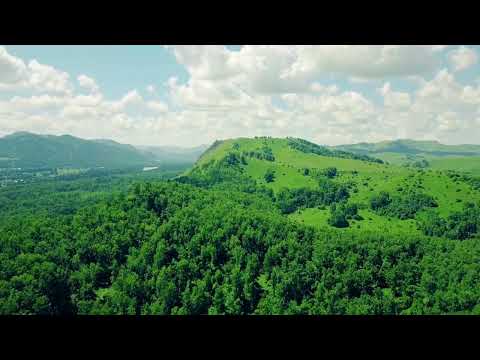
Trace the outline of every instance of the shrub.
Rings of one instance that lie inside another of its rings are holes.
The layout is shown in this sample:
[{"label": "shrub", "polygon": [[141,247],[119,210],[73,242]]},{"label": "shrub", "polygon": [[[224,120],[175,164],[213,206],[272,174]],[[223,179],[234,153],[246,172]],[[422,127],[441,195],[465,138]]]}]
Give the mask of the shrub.
[{"label": "shrub", "polygon": [[275,175],[274,170],[270,169],[268,169],[265,174],[264,177],[265,181],[268,183],[270,183],[274,181],[275,179]]}]

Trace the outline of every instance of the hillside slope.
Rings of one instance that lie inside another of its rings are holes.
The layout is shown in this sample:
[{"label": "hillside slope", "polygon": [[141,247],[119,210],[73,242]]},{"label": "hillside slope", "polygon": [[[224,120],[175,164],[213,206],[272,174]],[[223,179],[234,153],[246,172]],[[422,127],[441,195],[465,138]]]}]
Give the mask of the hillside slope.
[{"label": "hillside slope", "polygon": [[60,136],[46,135],[39,135],[26,132],[19,132],[0,138],[0,168],[55,168],[59,167],[90,168],[100,167],[115,168],[170,165],[175,164],[193,164],[207,146],[202,146],[194,148],[167,147],[157,146],[141,146],[135,147],[131,145],[119,143],[109,139],[87,140],[67,135]]},{"label": "hillside slope", "polygon": [[464,175],[383,164],[374,159],[330,150],[300,139],[255,138],[216,141],[185,175],[164,182],[148,173],[134,174],[135,183],[110,176],[85,178],[74,181],[60,179],[23,186],[0,189],[0,231],[2,242],[0,261],[0,314],[105,315],[324,315],[328,314],[375,315],[480,314],[480,239],[477,232],[480,227],[479,177],[476,183]]},{"label": "hillside slope", "polygon": [[19,132],[0,138],[0,159],[2,159],[0,167],[40,168],[45,167],[105,167],[112,168],[134,166],[140,166],[151,163],[151,158],[140,152],[131,145],[120,144],[110,140],[86,140],[67,135],[60,136],[40,135],[24,132]]},{"label": "hillside slope", "polygon": [[402,165],[411,165],[419,167],[430,167],[434,169],[453,170],[480,174],[480,145],[448,145],[442,144],[436,141],[420,141],[404,139],[402,140],[386,141],[375,143],[361,143],[337,146],[332,148],[359,154],[373,156],[393,164]]},{"label": "hillside slope", "polygon": [[348,151],[368,154],[375,153],[381,153],[388,152],[406,154],[417,154],[421,153],[442,156],[454,155],[465,156],[476,156],[480,155],[480,145],[448,145],[442,144],[437,141],[421,141],[405,139],[400,139],[400,140],[377,142],[379,143],[361,143],[346,145],[341,145],[334,147]]},{"label": "hillside slope", "polygon": [[[442,171],[419,169],[380,163],[374,159],[367,157],[360,159],[354,154],[346,152],[337,153],[300,139],[257,138],[253,139],[241,138],[215,142],[200,158],[193,169],[186,173],[186,177],[199,179],[209,177],[208,181],[221,182],[236,181],[240,178],[249,179],[257,186],[272,190],[275,197],[281,196],[285,189],[309,189],[314,192],[322,188],[323,174],[326,169],[334,168],[336,173],[329,181],[334,184],[345,186],[348,191],[348,202],[358,205],[358,212],[363,220],[352,220],[347,229],[338,229],[338,231],[354,231],[358,229],[391,232],[420,234],[416,218],[429,210],[420,208],[408,214],[409,204],[404,204],[407,200],[415,203],[417,194],[431,198],[436,205],[434,210],[439,216],[446,218],[453,213],[462,211],[464,204],[470,201],[480,201],[480,192],[467,181]],[[318,227],[328,226],[328,220],[331,215],[331,204],[322,204],[318,206],[300,206],[286,215],[297,221]],[[393,199],[407,199],[398,206],[407,208],[402,213],[382,214],[378,211],[374,211],[370,206],[371,198],[383,192],[387,192]]]}]

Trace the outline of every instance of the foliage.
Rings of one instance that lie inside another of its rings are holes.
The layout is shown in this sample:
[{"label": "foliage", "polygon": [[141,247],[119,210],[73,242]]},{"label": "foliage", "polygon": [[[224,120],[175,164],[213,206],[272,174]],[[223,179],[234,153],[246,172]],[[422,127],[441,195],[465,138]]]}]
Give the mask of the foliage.
[{"label": "foliage", "polygon": [[247,157],[254,158],[261,160],[265,160],[267,161],[274,162],[275,161],[275,157],[272,152],[272,149],[268,147],[264,146],[262,149],[254,151],[246,151],[242,152],[242,155]]},{"label": "foliage", "polygon": [[[3,224],[0,258],[0,312],[4,314],[375,314],[432,314],[456,312],[471,313],[480,302],[480,246],[478,242],[458,242],[446,239],[412,238],[368,232],[346,235],[325,231],[318,231],[292,222],[279,214],[263,199],[251,194],[202,189],[188,185],[171,183],[139,183],[127,194],[78,211],[72,218],[31,217]],[[356,207],[343,204],[335,207],[353,216]]]},{"label": "foliage", "polygon": [[464,240],[475,236],[480,228],[480,208],[479,204],[467,203],[462,211],[452,213],[445,219],[439,216],[438,213],[431,211],[422,215],[419,220],[419,226],[423,233],[429,236],[446,237],[452,239]]},{"label": "foliage", "polygon": [[371,209],[382,215],[396,217],[402,220],[415,218],[416,213],[425,208],[432,207],[437,207],[438,205],[432,197],[426,194],[414,191],[414,192],[405,193],[400,196],[391,197],[388,192],[381,192],[377,195],[372,196],[370,203]]},{"label": "foliage", "polygon": [[334,203],[330,206],[330,216],[328,220],[328,224],[334,227],[338,228],[342,228],[349,227],[349,223],[348,220],[364,220],[358,213],[358,204],[352,203],[340,202],[338,205]]},{"label": "foliage", "polygon": [[412,167],[419,168],[427,168],[431,165],[430,164],[426,159],[422,159],[417,161],[416,161],[411,164]]},{"label": "foliage", "polygon": [[[478,313],[480,308],[480,244],[477,233],[480,217],[480,204],[464,201],[477,195],[462,178],[358,161],[332,158],[313,165],[287,162],[272,139],[256,139],[271,148],[276,162],[249,158],[246,165],[241,152],[251,150],[240,139],[238,149],[223,149],[221,141],[189,172],[172,180],[165,174],[115,175],[54,180],[0,189],[0,314],[347,314],[425,314]],[[316,227],[307,226],[293,217],[305,211],[324,217],[325,222]],[[281,188],[283,172],[303,181],[305,185]],[[325,169],[333,165],[340,170],[335,177],[316,176],[314,169]],[[395,223],[406,223],[414,227],[402,233],[389,230]],[[261,179],[269,168],[275,171],[275,181],[265,185]],[[449,204],[442,197],[448,185]],[[415,228],[415,221],[400,221],[415,217],[421,231]],[[347,168],[332,161],[347,162]],[[357,228],[369,222],[370,228]],[[462,203],[453,202],[457,197],[463,199]],[[250,148],[259,149],[257,142]]]},{"label": "foliage", "polygon": [[269,183],[273,182],[275,178],[275,174],[274,170],[270,169],[269,168],[265,174],[264,178],[267,183]]},{"label": "foliage", "polygon": [[333,177],[337,176],[337,168],[333,167],[328,167],[322,171],[322,174],[328,178],[335,178]]},{"label": "foliage", "polygon": [[316,207],[320,205],[328,205],[348,199],[349,195],[348,191],[343,184],[339,184],[327,179],[323,179],[320,183],[319,189],[302,188],[294,189],[283,188],[276,197],[276,201],[277,205],[283,214],[289,214],[294,212],[300,208],[307,208]]},{"label": "foliage", "polygon": [[331,157],[335,157],[348,159],[352,159],[378,163],[383,163],[383,161],[366,155],[362,155],[344,151],[340,150],[329,149],[310,142],[302,139],[294,138],[288,138],[288,145],[292,148],[300,151],[306,153],[313,153],[319,155]]},{"label": "foliage", "polygon": [[334,203],[330,208],[330,217],[328,220],[328,224],[329,224],[334,227],[339,228],[344,228],[349,226],[347,219],[345,208],[341,206],[336,207]]}]

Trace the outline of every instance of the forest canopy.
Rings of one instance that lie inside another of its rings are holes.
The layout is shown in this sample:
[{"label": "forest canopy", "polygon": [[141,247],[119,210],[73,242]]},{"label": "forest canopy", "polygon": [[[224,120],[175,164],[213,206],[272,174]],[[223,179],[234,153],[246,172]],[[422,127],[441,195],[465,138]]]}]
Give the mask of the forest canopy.
[{"label": "forest canopy", "polygon": [[[480,225],[480,203],[466,201],[459,210],[444,215],[434,196],[421,188],[393,191],[371,190],[369,181],[359,180],[358,160],[352,172],[332,166],[291,168],[283,164],[274,147],[267,144],[262,156],[252,155],[240,145],[217,158],[205,158],[188,172],[130,176],[124,175],[81,176],[0,189],[0,314],[294,314],[480,314],[480,243],[477,236]],[[373,217],[378,221],[416,224],[419,230],[403,233],[387,228],[359,227]],[[324,215],[326,226],[310,226],[294,218],[300,215]],[[298,174],[304,185],[289,186],[283,174]],[[258,166],[257,177],[252,176],[249,166]],[[224,143],[220,142],[208,151],[218,151]],[[357,200],[367,194],[364,202]]]}]

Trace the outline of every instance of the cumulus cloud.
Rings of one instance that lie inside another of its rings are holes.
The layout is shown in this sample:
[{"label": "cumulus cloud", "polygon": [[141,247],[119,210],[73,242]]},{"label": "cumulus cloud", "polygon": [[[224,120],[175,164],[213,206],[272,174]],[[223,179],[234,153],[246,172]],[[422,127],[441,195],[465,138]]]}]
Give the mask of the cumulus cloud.
[{"label": "cumulus cloud", "polygon": [[[75,94],[46,94],[27,96],[14,96],[7,100],[0,101],[0,128],[9,132],[27,130],[42,133],[62,134],[67,133],[88,138],[94,138],[103,137],[116,139],[125,142],[141,143],[147,141],[154,143],[159,133],[164,136],[165,118],[168,112],[168,105],[160,101],[146,101],[135,89],[128,92],[118,100],[106,100],[100,92],[91,93],[87,95]],[[174,132],[177,124],[172,122],[175,126],[171,127]]]},{"label": "cumulus cloud", "polygon": [[380,94],[384,97],[384,104],[386,108],[393,108],[400,111],[404,110],[408,110],[411,104],[411,98],[409,93],[403,92],[396,92],[391,90],[391,87],[389,81],[383,85],[383,87],[379,89]]},{"label": "cumulus cloud", "polygon": [[424,46],[376,45],[372,46],[356,45],[325,45],[321,46],[298,46],[296,61],[285,72],[285,77],[319,76],[321,73],[330,72],[344,74],[358,79],[379,78],[390,76],[403,76],[423,74],[434,70],[438,64],[438,58],[435,53],[439,49],[432,46]]},{"label": "cumulus cloud", "polygon": [[77,78],[78,81],[80,86],[90,91],[90,92],[94,92],[94,93],[99,91],[99,87],[94,79],[82,74],[83,75],[79,75]]},{"label": "cumulus cloud", "polygon": [[178,62],[185,66],[192,79],[215,82],[233,78],[243,83],[244,87],[257,92],[268,93],[295,92],[307,91],[317,77],[327,74],[338,73],[358,80],[372,78],[376,79],[388,76],[407,76],[423,74],[431,72],[439,65],[439,46],[404,46],[394,45],[374,46],[352,45],[310,45],[306,46],[268,45],[243,46],[239,51],[232,51],[223,46],[183,46],[171,46]]},{"label": "cumulus cloud", "polygon": [[13,56],[8,53],[4,47],[0,46],[0,85],[5,85],[15,84],[21,81],[26,78],[27,74],[27,68],[24,62],[20,59]]},{"label": "cumulus cloud", "polygon": [[[79,94],[72,90],[68,74],[37,62],[28,64],[0,49],[0,87],[22,87],[32,89],[30,96],[12,96],[6,100],[0,100],[0,132],[6,133],[19,130],[27,130],[46,133],[68,133],[89,138],[106,137],[129,143],[194,145],[211,142],[216,139],[243,136],[297,136],[324,144],[335,144],[365,141],[375,141],[403,137],[436,139],[446,142],[477,142],[480,135],[480,84],[462,84],[455,78],[457,70],[439,69],[439,60],[453,58],[444,46],[246,46],[235,52],[223,46],[169,46],[179,64],[184,66],[189,76],[185,83],[172,76],[166,83],[165,101],[145,99],[135,88],[116,99],[105,99],[94,79],[82,74],[77,79],[79,85],[89,93]],[[415,90],[404,91],[395,81],[394,77],[403,77]],[[155,93],[154,85],[146,86],[147,93]],[[371,95],[376,87],[377,97]]]},{"label": "cumulus cloud", "polygon": [[478,62],[478,56],[475,50],[464,46],[462,46],[457,49],[451,52],[449,58],[451,65],[456,72],[465,70],[474,65]]},{"label": "cumulus cloud", "polygon": [[[206,112],[210,118],[210,125],[214,124],[214,118],[224,116],[223,126],[235,129],[237,135],[248,136],[250,129],[254,129],[261,134],[303,136],[311,136],[328,143],[351,140],[367,140],[394,137],[401,133],[398,121],[403,121],[400,126],[409,127],[408,117],[413,103],[412,95],[406,92],[392,91],[389,83],[383,90],[383,106],[374,103],[362,94],[354,91],[341,91],[336,85],[324,85],[318,81],[322,76],[336,74],[358,82],[380,79],[389,76],[411,78],[421,88],[427,83],[423,78],[434,72],[440,62],[439,55],[447,46],[246,46],[237,51],[232,51],[223,46],[178,46],[170,47],[179,63],[184,65],[190,76],[188,82],[181,84],[174,76],[167,82],[171,98],[178,107],[196,112],[197,118]],[[283,105],[273,104],[273,98],[279,95]],[[403,133],[413,133],[407,130]]]},{"label": "cumulus cloud", "polygon": [[71,93],[72,89],[68,73],[58,70],[51,66],[39,63],[37,60],[30,60],[27,65],[23,60],[8,53],[5,48],[0,46],[0,90],[32,89],[40,92]]}]

